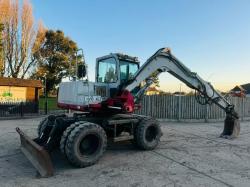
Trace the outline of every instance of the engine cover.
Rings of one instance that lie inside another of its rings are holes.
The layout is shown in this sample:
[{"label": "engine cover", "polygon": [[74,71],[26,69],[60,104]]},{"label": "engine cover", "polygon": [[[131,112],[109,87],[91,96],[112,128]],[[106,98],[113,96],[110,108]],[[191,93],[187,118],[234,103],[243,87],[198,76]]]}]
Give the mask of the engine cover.
[{"label": "engine cover", "polygon": [[64,82],[60,83],[59,87],[58,96],[58,106],[62,108],[79,110],[83,110],[86,107],[90,105],[97,104],[101,103],[105,98],[100,95],[97,95],[95,89],[95,83],[93,82],[77,81],[74,81],[70,82]]}]

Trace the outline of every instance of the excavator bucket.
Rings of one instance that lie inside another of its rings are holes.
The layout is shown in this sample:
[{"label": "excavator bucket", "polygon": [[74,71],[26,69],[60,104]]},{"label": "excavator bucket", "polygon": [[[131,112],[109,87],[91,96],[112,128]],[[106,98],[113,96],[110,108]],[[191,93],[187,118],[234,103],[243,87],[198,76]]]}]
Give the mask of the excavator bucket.
[{"label": "excavator bucket", "polygon": [[30,138],[22,131],[17,127],[16,130],[19,133],[21,142],[21,150],[23,153],[33,165],[37,170],[41,176],[42,177],[49,177],[53,175],[53,167],[49,153],[41,146],[36,143]]},{"label": "excavator bucket", "polygon": [[228,115],[225,120],[224,123],[224,129],[220,136],[220,137],[230,139],[238,137],[240,132],[240,124],[239,119],[232,116],[230,116]]}]

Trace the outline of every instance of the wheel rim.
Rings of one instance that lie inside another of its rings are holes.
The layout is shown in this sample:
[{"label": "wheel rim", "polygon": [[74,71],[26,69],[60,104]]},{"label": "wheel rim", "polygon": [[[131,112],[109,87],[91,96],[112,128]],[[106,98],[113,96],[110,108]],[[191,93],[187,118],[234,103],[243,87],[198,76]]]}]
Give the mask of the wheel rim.
[{"label": "wheel rim", "polygon": [[148,142],[151,142],[155,140],[157,136],[158,132],[157,128],[155,126],[151,126],[147,128],[145,134],[146,132],[146,136],[145,137]]},{"label": "wheel rim", "polygon": [[100,145],[100,140],[98,136],[94,134],[90,134],[86,136],[82,139],[82,140],[79,145],[79,150],[82,155],[87,156],[91,155],[96,153]]}]

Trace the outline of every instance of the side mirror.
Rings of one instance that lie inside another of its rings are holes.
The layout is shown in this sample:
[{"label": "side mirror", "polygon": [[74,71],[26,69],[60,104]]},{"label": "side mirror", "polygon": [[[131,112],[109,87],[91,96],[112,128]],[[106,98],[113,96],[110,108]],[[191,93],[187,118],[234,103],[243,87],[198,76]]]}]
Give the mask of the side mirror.
[{"label": "side mirror", "polygon": [[86,66],[83,64],[79,64],[77,67],[77,76],[78,78],[82,78],[86,76]]}]

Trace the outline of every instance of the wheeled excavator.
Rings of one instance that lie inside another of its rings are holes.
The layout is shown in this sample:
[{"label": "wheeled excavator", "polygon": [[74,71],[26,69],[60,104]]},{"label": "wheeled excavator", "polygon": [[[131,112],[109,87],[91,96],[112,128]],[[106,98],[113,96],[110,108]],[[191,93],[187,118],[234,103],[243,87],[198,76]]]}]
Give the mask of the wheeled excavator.
[{"label": "wheeled excavator", "polygon": [[138,58],[118,53],[113,53],[96,59],[96,73],[95,82],[91,82],[85,79],[87,72],[86,66],[82,63],[77,66],[76,76],[72,81],[60,83],[58,94],[58,107],[72,111],[71,114],[51,115],[43,119],[38,126],[38,138],[32,139],[17,127],[16,131],[20,134],[21,144],[21,150],[38,171],[42,177],[53,176],[53,167],[50,156],[53,151],[58,148],[71,164],[77,167],[86,167],[95,164],[101,157],[104,153],[108,142],[111,141],[115,142],[129,140],[133,142],[139,149],[146,150],[151,150],[156,148],[162,135],[162,132],[158,121],[152,117],[134,114],[135,110],[141,107],[140,102],[144,94],[154,81],[154,77],[164,72],[169,73],[196,91],[195,97],[200,104],[209,104],[214,103],[226,112],[226,118],[224,122],[224,129],[220,136],[226,138],[233,138],[238,136],[240,128],[239,117],[232,104],[231,104],[217,91],[213,87],[210,83],[205,81],[198,75],[190,70],[179,60],[172,54],[169,48],[161,48],[154,54],[140,67]]}]

